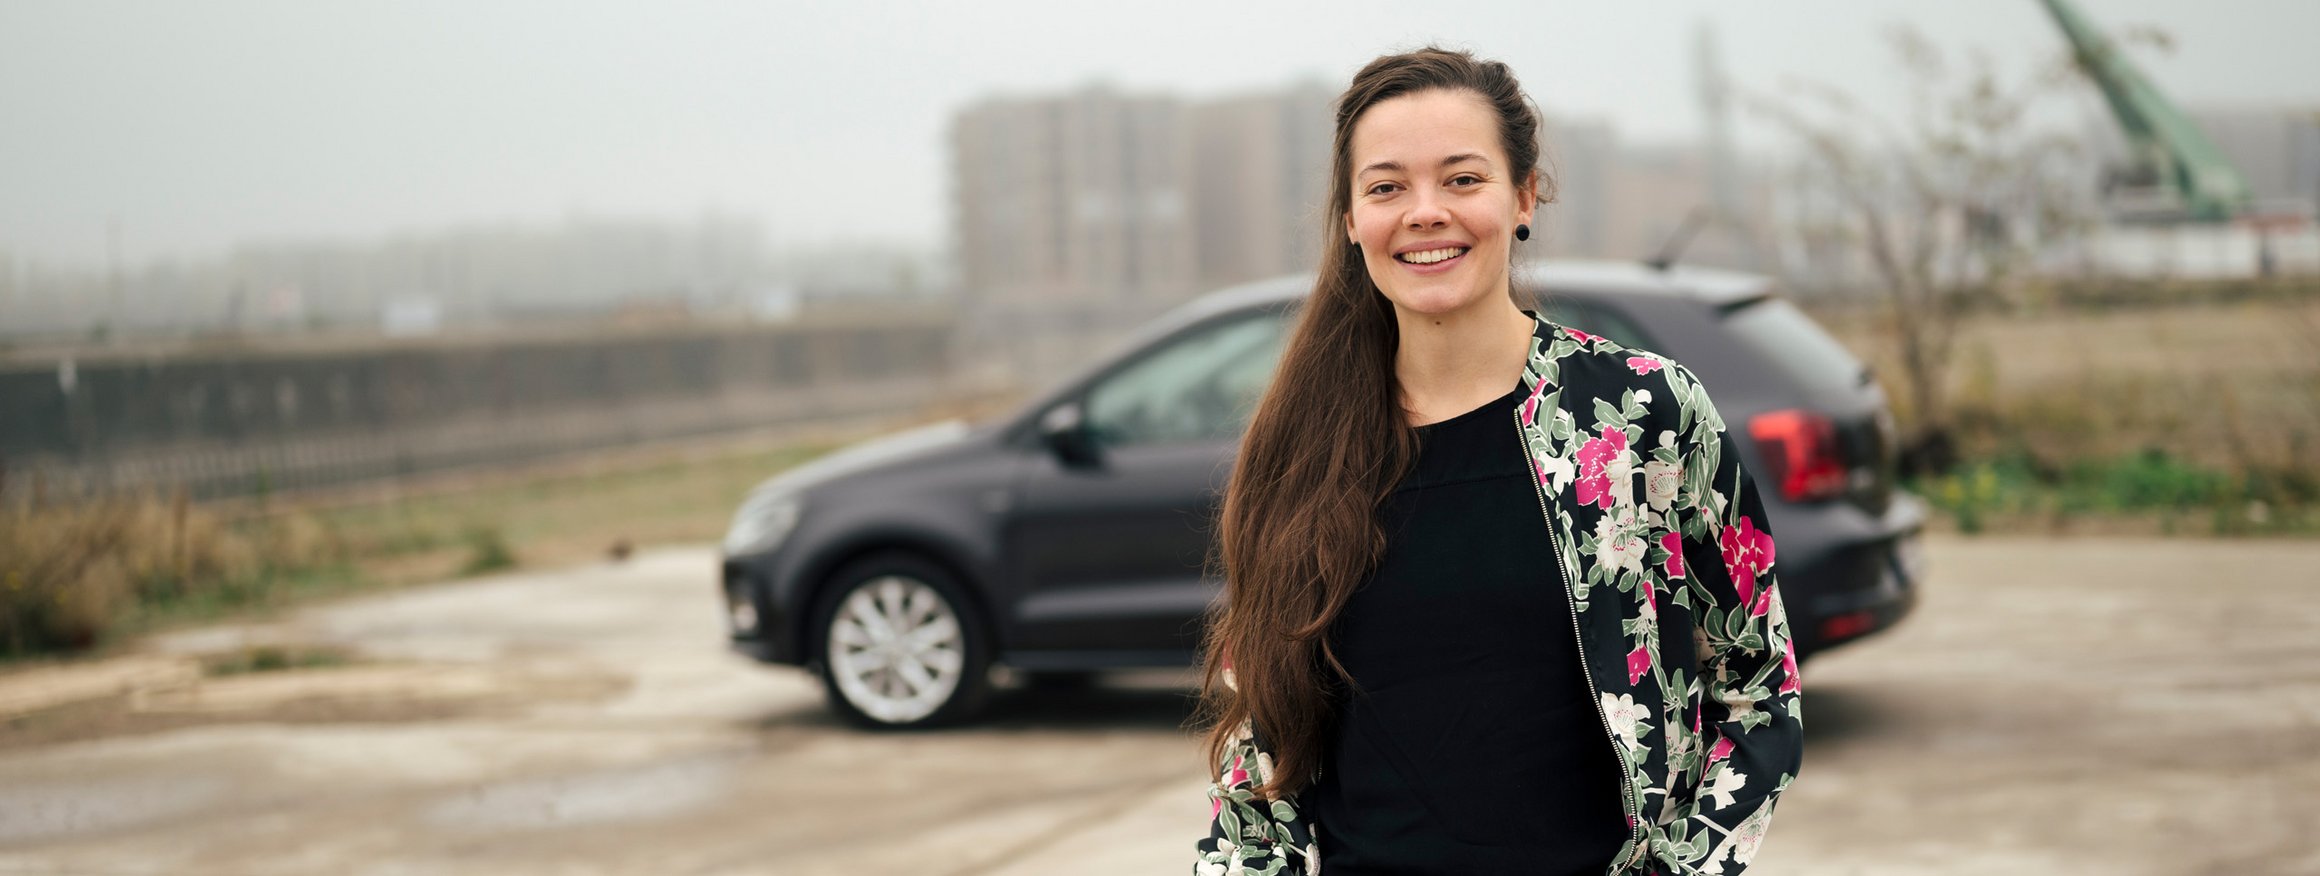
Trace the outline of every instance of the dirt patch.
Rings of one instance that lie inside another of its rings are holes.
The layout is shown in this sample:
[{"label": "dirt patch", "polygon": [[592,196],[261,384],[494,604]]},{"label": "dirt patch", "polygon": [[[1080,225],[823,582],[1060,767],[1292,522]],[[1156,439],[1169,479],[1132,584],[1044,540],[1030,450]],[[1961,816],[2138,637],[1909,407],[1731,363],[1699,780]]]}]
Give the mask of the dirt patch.
[{"label": "dirt patch", "polygon": [[596,702],[626,691],[632,682],[624,676],[578,668],[490,667],[459,664],[366,663],[353,653],[338,649],[266,647],[185,658],[183,672],[143,671],[113,688],[61,696],[0,715],[0,750],[153,733],[195,726],[236,723],[314,724],[419,722],[445,719],[510,716],[547,704]]},{"label": "dirt patch", "polygon": [[356,663],[356,656],[350,649],[322,646],[270,644],[256,645],[200,657],[203,673],[208,676],[229,676],[249,673],[336,667]]}]

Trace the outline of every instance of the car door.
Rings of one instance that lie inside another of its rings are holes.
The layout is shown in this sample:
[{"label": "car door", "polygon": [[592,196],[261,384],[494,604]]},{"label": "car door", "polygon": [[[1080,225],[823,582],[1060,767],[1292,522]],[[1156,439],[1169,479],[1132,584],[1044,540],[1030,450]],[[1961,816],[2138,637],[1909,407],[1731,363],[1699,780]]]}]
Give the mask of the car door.
[{"label": "car door", "polygon": [[1007,543],[1014,595],[1010,660],[1020,666],[1180,665],[1197,642],[1198,620],[1219,586],[1204,578],[1218,501],[1242,430],[1277,361],[1286,327],[1281,312],[1250,310],[1204,322],[1141,350],[1056,408],[1075,406],[1090,453],[1075,461],[1043,448],[1027,465]]}]

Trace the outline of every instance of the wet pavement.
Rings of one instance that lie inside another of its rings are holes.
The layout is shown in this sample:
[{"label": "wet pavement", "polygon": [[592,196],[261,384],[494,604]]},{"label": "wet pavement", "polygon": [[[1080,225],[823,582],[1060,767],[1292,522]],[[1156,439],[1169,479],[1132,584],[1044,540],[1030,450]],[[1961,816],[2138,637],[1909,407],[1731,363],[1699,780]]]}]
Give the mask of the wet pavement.
[{"label": "wet pavement", "polygon": [[[866,734],[837,725],[804,672],[754,665],[723,651],[709,550],[650,551],[623,565],[528,573],[348,600],[272,622],[174,634],[131,658],[0,677],[0,873],[270,874],[275,873],[886,874],[1181,873],[1207,814],[1180,673],[1149,673],[1078,691],[1002,690],[975,726],[924,734]],[[2311,815],[2320,805],[2320,589],[2320,545],[2268,542],[1945,540],[1932,542],[1933,579],[1918,615],[1885,639],[1833,652],[1805,666],[1808,756],[1753,873],[2320,873]],[[254,647],[321,650],[353,659],[308,669],[202,676],[199,658]]]}]

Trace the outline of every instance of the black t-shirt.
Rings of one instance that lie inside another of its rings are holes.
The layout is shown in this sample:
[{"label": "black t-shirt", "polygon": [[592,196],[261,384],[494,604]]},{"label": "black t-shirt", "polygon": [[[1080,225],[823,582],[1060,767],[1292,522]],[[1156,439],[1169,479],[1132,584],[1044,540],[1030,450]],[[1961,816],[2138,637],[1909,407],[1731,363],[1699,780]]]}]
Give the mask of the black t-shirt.
[{"label": "black t-shirt", "polygon": [[1620,799],[1619,765],[1582,672],[1567,593],[1554,557],[1529,462],[1512,411],[1527,390],[1519,386],[1507,396],[1449,420],[1419,427],[1421,450],[1416,465],[1380,510],[1389,543],[1379,568],[1356,592],[1330,631],[1333,648],[1360,688],[1343,698],[1320,780],[1308,793],[1322,861],[1337,876],[1412,872],[1594,874],[1603,872],[1629,833]]}]

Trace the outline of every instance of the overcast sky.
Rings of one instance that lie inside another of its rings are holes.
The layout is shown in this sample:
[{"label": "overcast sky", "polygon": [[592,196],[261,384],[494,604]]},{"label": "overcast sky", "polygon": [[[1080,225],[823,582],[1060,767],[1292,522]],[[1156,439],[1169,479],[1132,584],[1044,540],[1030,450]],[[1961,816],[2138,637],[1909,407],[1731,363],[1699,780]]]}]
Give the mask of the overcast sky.
[{"label": "overcast sky", "polygon": [[[2035,0],[1672,0],[1648,2],[1265,3],[1252,0],[901,3],[523,2],[124,2],[0,0],[0,250],[51,264],[101,264],[109,216],[118,218],[125,261],[215,254],[240,241],[365,237],[475,223],[555,224],[570,215],[683,219],[711,211],[759,217],[777,244],[885,237],[934,249],[947,237],[946,119],[959,107],[992,93],[1044,94],[1095,83],[1196,96],[1269,88],[1306,76],[1337,84],[1378,53],[1439,41],[1508,61],[1548,112],[1608,118],[1629,141],[1690,138],[1699,128],[1691,50],[1697,25],[1713,25],[1729,71],[1741,86],[1772,90],[1793,77],[1846,83],[1874,99],[1899,99],[1882,30],[1908,21],[1951,50],[1979,47],[2006,58],[2046,57],[2063,43]],[[2320,3],[2312,0],[2079,0],[2100,26],[2160,25],[2178,42],[2172,57],[2144,57],[2145,69],[2180,103],[2320,107]]]}]

